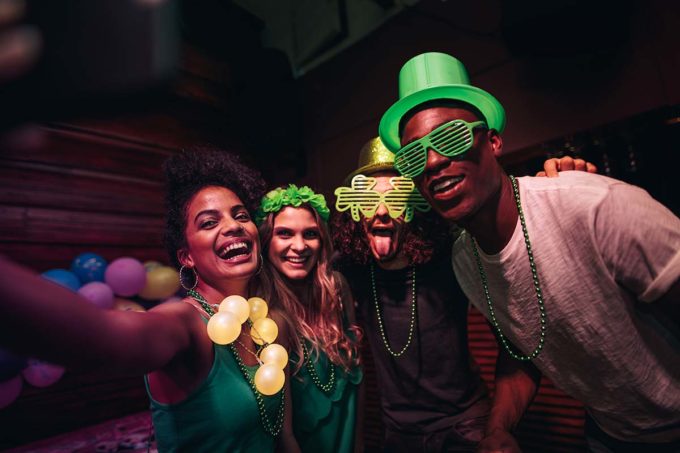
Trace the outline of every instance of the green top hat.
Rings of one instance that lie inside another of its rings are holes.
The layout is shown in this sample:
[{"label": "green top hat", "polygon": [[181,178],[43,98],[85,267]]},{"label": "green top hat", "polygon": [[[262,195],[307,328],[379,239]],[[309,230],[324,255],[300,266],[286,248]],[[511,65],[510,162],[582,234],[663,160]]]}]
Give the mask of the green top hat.
[{"label": "green top hat", "polygon": [[385,145],[390,151],[395,152],[401,148],[399,129],[401,120],[405,114],[422,103],[435,100],[444,99],[459,101],[472,105],[480,111],[489,128],[502,132],[505,125],[505,113],[503,107],[496,98],[487,92],[470,84],[466,69],[458,59],[443,53],[432,52],[418,55],[405,63],[399,74],[399,100],[386,111],[379,124],[379,135]]},{"label": "green top hat", "polygon": [[358,168],[349,174],[345,179],[343,185],[349,185],[353,177],[359,174],[368,175],[382,171],[392,171],[396,173],[394,166],[394,154],[385,147],[379,137],[372,139],[363,146],[360,152],[358,162]]}]

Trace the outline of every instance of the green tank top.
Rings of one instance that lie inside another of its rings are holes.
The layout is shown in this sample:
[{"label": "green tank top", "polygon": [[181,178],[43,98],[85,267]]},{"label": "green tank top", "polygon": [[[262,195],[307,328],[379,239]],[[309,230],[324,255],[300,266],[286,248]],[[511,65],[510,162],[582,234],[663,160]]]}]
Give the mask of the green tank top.
[{"label": "green tank top", "polygon": [[[274,450],[276,440],[263,429],[260,414],[254,394],[249,384],[245,379],[229,347],[214,345],[215,356],[212,368],[205,381],[184,400],[173,404],[165,404],[155,401],[151,396],[147,380],[145,375],[147,392],[151,401],[152,418],[155,429],[158,448],[159,452],[269,452]],[[278,412],[281,395],[281,391],[277,395],[263,398],[269,420],[274,424]],[[258,366],[248,367],[251,380]]]},{"label": "green tank top", "polygon": [[[305,365],[303,365],[295,376],[291,377],[291,387],[293,411],[293,427],[296,440],[303,452],[352,452],[354,448],[358,387],[363,375],[361,368],[357,366],[348,373],[344,372],[341,367],[335,367],[335,386],[327,393],[321,390],[313,381]],[[322,384],[328,383],[330,375],[329,362],[327,357],[322,351],[318,360],[314,362],[316,358],[308,341],[304,339],[311,354],[316,372]],[[291,365],[300,362],[297,354],[291,353]]]}]

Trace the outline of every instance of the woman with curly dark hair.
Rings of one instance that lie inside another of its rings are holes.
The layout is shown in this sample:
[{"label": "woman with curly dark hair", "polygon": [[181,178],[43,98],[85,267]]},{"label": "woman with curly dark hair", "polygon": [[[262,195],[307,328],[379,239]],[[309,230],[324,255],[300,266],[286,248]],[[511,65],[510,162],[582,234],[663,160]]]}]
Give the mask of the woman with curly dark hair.
[{"label": "woman with curly dark hair", "polygon": [[[28,352],[68,366],[111,369],[117,373],[132,374],[145,373],[159,451],[273,451],[278,438],[287,452],[298,450],[292,435],[289,404],[285,388],[279,392],[282,381],[289,382],[283,370],[286,362],[274,364],[256,356],[256,343],[274,343],[270,336],[272,320],[279,325],[279,338],[287,339],[286,324],[275,310],[270,310],[268,319],[261,310],[257,318],[245,298],[256,295],[254,278],[262,265],[258,233],[250,215],[264,190],[264,183],[257,173],[240,163],[235,156],[216,149],[194,149],[170,157],[164,166],[167,179],[167,205],[166,244],[171,258],[180,268],[180,280],[190,295],[180,303],[161,304],[145,313],[100,310],[73,293],[40,278],[14,264],[3,262],[2,282],[5,292],[4,302],[21,300],[22,304],[0,303],[0,341],[4,344],[17,344],[18,352]],[[261,299],[252,303],[262,309]],[[249,317],[256,322],[243,322]],[[267,370],[263,379],[260,370]]]},{"label": "woman with curly dark hair", "polygon": [[353,297],[343,276],[331,268],[332,245],[326,222],[330,213],[323,195],[316,194],[308,187],[299,187],[292,184],[271,191],[262,200],[257,219],[263,251],[266,258],[262,281],[269,283],[261,292],[284,313],[289,325],[289,331],[297,333],[290,338],[292,372],[291,386],[294,420],[293,427],[296,439],[303,451],[316,452],[350,452],[361,449],[361,424],[359,420],[362,409],[359,390],[362,374],[359,364],[359,350],[360,332],[355,322]]}]

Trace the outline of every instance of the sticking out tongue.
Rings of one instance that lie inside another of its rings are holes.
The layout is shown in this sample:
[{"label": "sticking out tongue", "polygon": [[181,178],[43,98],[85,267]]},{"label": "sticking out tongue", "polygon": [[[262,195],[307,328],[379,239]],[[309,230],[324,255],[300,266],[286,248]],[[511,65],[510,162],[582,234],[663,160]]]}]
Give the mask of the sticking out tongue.
[{"label": "sticking out tongue", "polygon": [[391,235],[385,236],[374,236],[374,247],[377,254],[382,258],[388,257],[390,253],[391,244],[392,240]]}]

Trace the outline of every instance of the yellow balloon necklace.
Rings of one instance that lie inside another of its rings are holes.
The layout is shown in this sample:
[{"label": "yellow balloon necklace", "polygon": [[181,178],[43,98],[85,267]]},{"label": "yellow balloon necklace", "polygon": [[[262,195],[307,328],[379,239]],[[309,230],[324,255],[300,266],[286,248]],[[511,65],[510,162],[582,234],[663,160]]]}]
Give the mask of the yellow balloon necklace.
[{"label": "yellow balloon necklace", "polygon": [[[266,317],[268,310],[267,302],[258,297],[253,297],[247,300],[241,296],[235,295],[229,296],[220,303],[217,311],[206,300],[201,294],[194,290],[189,290],[188,295],[198,302],[204,310],[210,317],[207,327],[208,335],[213,342],[219,345],[228,345],[245,379],[250,385],[255,397],[265,431],[273,436],[277,436],[281,430],[283,424],[285,401],[285,390],[282,390],[285,382],[285,374],[283,370],[288,362],[288,353],[284,347],[273,342],[278,335],[278,327],[272,319]],[[255,374],[254,378],[251,378],[247,368],[234,344],[236,340],[245,350],[256,357],[260,365]],[[262,395],[269,396],[275,395],[281,390],[281,399],[277,413],[276,420],[272,423],[267,413]],[[238,340],[243,322],[248,322],[252,339],[259,347],[256,353],[250,350]]]}]

